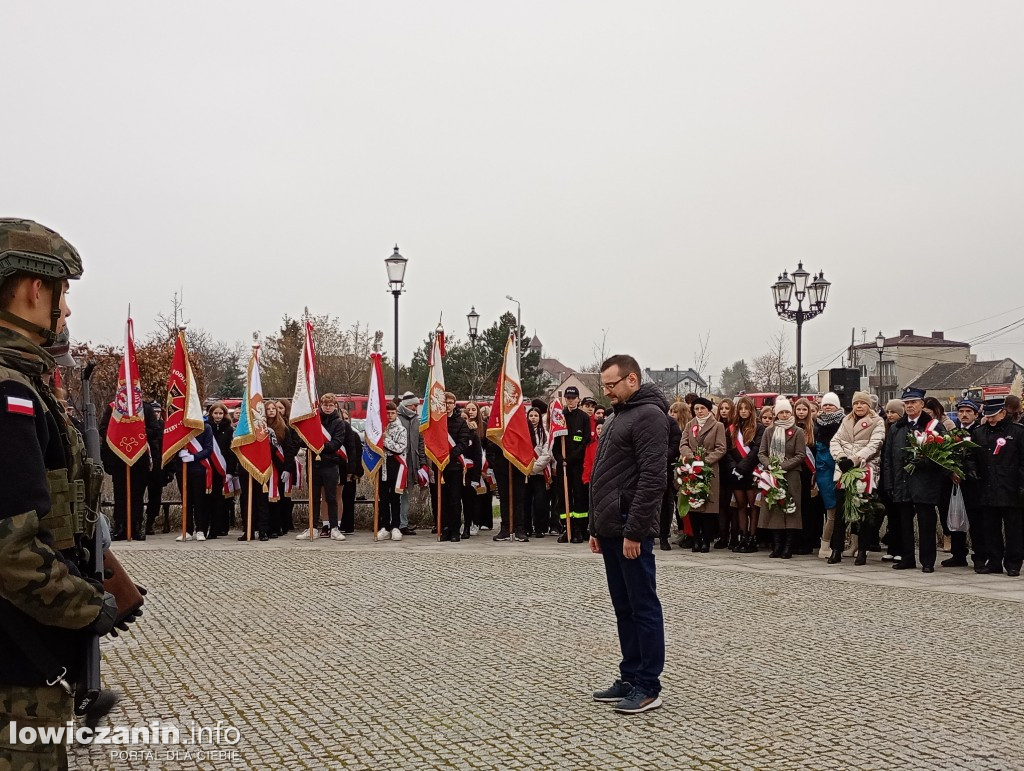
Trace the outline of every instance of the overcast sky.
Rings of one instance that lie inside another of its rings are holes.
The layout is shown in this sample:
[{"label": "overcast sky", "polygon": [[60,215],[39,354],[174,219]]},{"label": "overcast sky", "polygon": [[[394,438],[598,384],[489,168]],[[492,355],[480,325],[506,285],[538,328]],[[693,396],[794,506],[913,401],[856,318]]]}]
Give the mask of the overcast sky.
[{"label": "overcast sky", "polygon": [[[141,337],[181,286],[190,322],[232,342],[277,329],[283,314],[301,315],[303,307],[381,328],[392,341],[392,306],[383,262],[397,242],[409,263],[401,309],[401,360],[443,315],[450,331],[465,335],[465,315],[474,304],[486,326],[521,299],[524,324],[540,334],[546,354],[580,366],[606,330],[609,349],[633,353],[649,368],[691,365],[699,334],[710,331],[711,371],[762,352],[782,325],[772,309],[770,287],[782,269],[823,269],[834,287],[824,315],[805,326],[804,366],[836,366],[852,332],[942,331],[964,341],[1024,318],[1019,262],[1024,234],[1023,2],[596,2],[248,2],[4,3],[1,213],[37,219],[65,234],[84,256],[86,278],[72,289],[74,338],[117,343],[129,301]],[[1024,361],[1024,330],[1012,330],[975,351]]]}]

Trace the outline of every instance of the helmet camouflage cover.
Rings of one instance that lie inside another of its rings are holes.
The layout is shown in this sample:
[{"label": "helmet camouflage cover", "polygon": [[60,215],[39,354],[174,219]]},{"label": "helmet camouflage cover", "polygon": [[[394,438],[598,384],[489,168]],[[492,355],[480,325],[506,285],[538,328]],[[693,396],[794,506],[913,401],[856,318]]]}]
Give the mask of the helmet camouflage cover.
[{"label": "helmet camouflage cover", "polygon": [[18,272],[22,272],[53,280],[80,278],[83,272],[82,260],[75,248],[56,232],[30,220],[10,218],[0,218],[0,281]]}]

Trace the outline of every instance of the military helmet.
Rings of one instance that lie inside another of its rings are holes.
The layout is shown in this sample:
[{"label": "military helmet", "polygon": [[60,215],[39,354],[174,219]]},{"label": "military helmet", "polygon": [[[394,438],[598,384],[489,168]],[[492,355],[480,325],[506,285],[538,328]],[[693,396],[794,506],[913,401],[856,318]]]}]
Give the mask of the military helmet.
[{"label": "military helmet", "polygon": [[0,218],[0,281],[15,273],[22,272],[52,280],[79,279],[84,271],[81,259],[75,248],[56,232],[30,220],[10,218]]}]

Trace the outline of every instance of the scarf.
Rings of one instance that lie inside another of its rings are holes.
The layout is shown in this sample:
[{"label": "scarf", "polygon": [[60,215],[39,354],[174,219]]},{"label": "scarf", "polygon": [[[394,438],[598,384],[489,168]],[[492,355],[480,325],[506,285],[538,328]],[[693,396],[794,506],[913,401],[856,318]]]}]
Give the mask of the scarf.
[{"label": "scarf", "polygon": [[826,450],[831,440],[838,431],[840,426],[846,415],[840,410],[829,413],[820,413],[815,419],[815,428],[814,435],[817,443],[824,445]]},{"label": "scarf", "polygon": [[786,456],[786,435],[787,431],[795,426],[795,418],[791,416],[789,419],[784,421],[776,419],[774,425],[775,430],[773,431],[769,447],[769,457],[784,460]]},{"label": "scarf", "polygon": [[703,419],[699,417],[694,418],[701,430],[702,430],[707,422],[712,418],[712,413],[709,411]]}]

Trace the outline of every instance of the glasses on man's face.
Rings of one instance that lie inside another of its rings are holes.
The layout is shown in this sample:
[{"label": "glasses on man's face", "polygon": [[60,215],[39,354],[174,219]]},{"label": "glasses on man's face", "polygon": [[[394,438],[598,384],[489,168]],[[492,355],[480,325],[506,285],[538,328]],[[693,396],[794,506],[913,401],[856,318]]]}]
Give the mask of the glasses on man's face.
[{"label": "glasses on man's face", "polygon": [[605,392],[609,392],[613,390],[616,385],[617,385],[628,377],[629,375],[622,377],[615,381],[611,383],[601,383],[602,388]]}]

